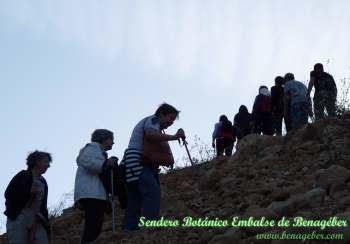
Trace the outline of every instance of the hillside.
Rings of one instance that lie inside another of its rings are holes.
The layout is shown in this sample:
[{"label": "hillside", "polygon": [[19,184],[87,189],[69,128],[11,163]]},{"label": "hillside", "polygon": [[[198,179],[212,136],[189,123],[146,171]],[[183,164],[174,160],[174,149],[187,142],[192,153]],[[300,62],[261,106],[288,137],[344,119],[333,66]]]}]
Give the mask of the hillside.
[{"label": "hillside", "polygon": [[[263,217],[276,223],[284,217],[292,222],[296,216],[301,216],[308,220],[315,219],[328,219],[335,216],[350,222],[350,118],[344,119],[327,119],[306,126],[283,137],[277,137],[249,135],[240,142],[233,157],[221,160],[215,160],[192,167],[173,171],[160,177],[162,191],[161,216],[167,219],[178,220],[181,224],[183,217],[190,216],[195,219],[207,217],[211,219],[227,220],[230,225],[232,218],[237,215],[241,219],[252,217],[259,220]],[[119,243],[271,243],[275,244],[287,242],[283,240],[257,240],[256,235],[264,232],[275,233],[311,233],[315,231],[319,233],[342,233],[344,238],[342,242],[308,240],[304,243],[350,243],[350,227],[326,228],[322,230],[318,227],[254,227],[181,227],[145,228],[133,233],[121,233],[122,211],[118,207],[117,212],[117,234],[113,236],[111,230],[111,215],[106,215],[102,234],[96,242],[100,244]],[[73,209],[66,209],[63,215],[53,220],[53,244],[78,244],[83,216],[80,211]],[[302,242],[298,239],[295,243]]]}]

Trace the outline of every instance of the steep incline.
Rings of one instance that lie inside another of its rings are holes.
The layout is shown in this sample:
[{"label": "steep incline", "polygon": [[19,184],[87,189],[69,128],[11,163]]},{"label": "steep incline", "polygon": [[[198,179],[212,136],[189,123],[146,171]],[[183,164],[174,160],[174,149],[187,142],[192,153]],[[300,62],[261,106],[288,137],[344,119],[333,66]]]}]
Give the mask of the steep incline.
[{"label": "steep incline", "polygon": [[[184,217],[189,216],[195,218],[228,219],[230,224],[233,216],[244,218],[253,217],[257,218],[264,217],[278,221],[284,216],[292,221],[295,216],[302,216],[308,219],[325,219],[336,216],[344,218],[350,221],[350,119],[327,119],[314,124],[310,124],[284,137],[276,137],[249,135],[241,141],[234,156],[224,160],[215,160],[192,167],[174,171],[161,176],[162,200],[161,215],[169,219],[176,219],[181,222]],[[122,234],[120,225],[122,220],[122,212],[118,209],[116,237],[111,234],[111,215],[106,215],[102,236],[95,242],[100,244],[119,243],[270,243],[277,244],[286,242],[282,240],[256,240],[256,234],[267,232],[281,233],[285,231],[289,233],[310,233],[314,230],[319,233],[343,233],[345,238],[350,241],[350,227],[337,229],[327,228],[323,230],[307,228],[269,228],[265,227],[257,228],[235,228],[231,227],[219,228],[204,227],[200,228],[171,228],[143,229],[134,233]],[[53,244],[78,244],[83,215],[76,209],[67,209],[62,216],[53,221]],[[325,241],[307,241],[304,243],[334,243]]]}]

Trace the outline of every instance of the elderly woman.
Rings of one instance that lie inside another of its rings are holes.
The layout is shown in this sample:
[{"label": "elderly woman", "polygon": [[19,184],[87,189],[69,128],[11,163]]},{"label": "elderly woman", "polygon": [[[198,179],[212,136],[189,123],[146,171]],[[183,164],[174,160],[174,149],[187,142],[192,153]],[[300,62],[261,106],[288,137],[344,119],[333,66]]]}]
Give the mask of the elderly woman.
[{"label": "elderly woman", "polygon": [[78,167],[75,180],[74,198],[74,202],[81,207],[85,214],[85,222],[81,240],[82,244],[94,241],[100,235],[104,215],[107,205],[107,194],[100,176],[104,167],[111,167],[117,163],[117,158],[114,157],[108,158],[106,151],[111,150],[114,143],[114,139],[113,132],[105,129],[96,129],[91,136],[91,143],[89,143],[82,148],[77,158],[77,163]]},{"label": "elderly woman", "polygon": [[[125,153],[123,161],[126,169],[126,178],[128,198],[123,224],[123,230],[134,230],[138,229],[139,220],[142,214],[148,220],[154,220],[159,219],[160,205],[160,188],[158,176],[159,171],[158,169],[160,165],[166,165],[170,166],[173,161],[171,151],[167,142],[174,140],[178,140],[185,137],[183,129],[179,129],[175,135],[164,134],[163,130],[171,126],[176,118],[178,118],[179,111],[169,104],[164,103],[156,110],[155,114],[143,119],[135,126],[130,139],[128,148]],[[153,149],[150,149],[150,144],[153,144]]]},{"label": "elderly woman", "polygon": [[46,181],[42,175],[45,173],[50,166],[52,159],[50,154],[46,152],[34,151],[27,158],[27,170],[23,170],[16,174],[10,182],[5,192],[6,204],[6,209],[4,213],[7,217],[7,224],[6,224],[8,239],[10,244],[27,244],[35,242],[37,244],[48,244],[48,235],[49,227],[47,203],[48,189]]}]

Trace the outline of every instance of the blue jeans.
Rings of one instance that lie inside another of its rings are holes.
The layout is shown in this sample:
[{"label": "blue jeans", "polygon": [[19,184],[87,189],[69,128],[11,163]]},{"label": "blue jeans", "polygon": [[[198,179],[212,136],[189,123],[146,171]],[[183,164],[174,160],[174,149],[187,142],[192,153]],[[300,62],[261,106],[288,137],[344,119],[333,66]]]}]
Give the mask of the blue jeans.
[{"label": "blue jeans", "polygon": [[[160,189],[158,177],[158,170],[152,169],[145,166],[139,178],[138,188],[134,190],[127,189],[128,199],[124,217],[123,224],[123,230],[137,230],[138,228],[139,220],[142,214],[147,220],[159,220],[160,204]],[[141,208],[144,211],[141,213]]]},{"label": "blue jeans", "polygon": [[303,125],[308,123],[308,106],[306,102],[300,102],[298,103],[292,104],[290,108],[291,124],[292,129],[297,129],[301,127]]}]

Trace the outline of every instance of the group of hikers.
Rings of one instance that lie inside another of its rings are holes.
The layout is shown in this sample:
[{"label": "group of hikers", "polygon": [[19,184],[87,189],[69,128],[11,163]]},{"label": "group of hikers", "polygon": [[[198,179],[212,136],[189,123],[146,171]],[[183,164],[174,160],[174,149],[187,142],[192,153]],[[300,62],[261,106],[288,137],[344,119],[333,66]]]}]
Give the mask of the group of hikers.
[{"label": "group of hikers", "polygon": [[[171,105],[164,103],[158,107],[154,114],[142,119],[134,128],[130,138],[129,144],[120,163],[117,157],[108,157],[107,151],[112,149],[114,142],[114,133],[106,129],[96,129],[91,136],[91,142],[87,143],[80,151],[76,160],[78,168],[76,174],[74,190],[74,198],[75,206],[84,212],[84,224],[81,237],[81,244],[92,243],[100,235],[105,212],[113,210],[113,202],[114,196],[118,196],[121,206],[124,210],[124,217],[122,227],[124,232],[137,230],[140,217],[144,216],[147,220],[158,220],[160,216],[160,187],[158,175],[160,166],[173,167],[174,161],[168,142],[177,140],[185,142],[185,131],[179,128],[174,135],[165,134],[164,130],[171,126],[179,116],[179,111]],[[336,87],[333,79],[328,73],[324,72],[321,64],[316,64],[312,72],[308,88],[302,83],[295,80],[293,74],[289,73],[282,77],[278,76],[275,80],[275,86],[271,88],[271,94],[266,86],[261,86],[255,99],[252,114],[249,113],[247,107],[242,105],[235,116],[232,124],[225,115],[220,116],[220,122],[216,124],[213,136],[213,146],[217,148],[218,155],[224,154],[231,155],[234,142],[236,138],[240,140],[249,133],[261,133],[269,135],[281,135],[283,117],[288,130],[296,129],[308,122],[308,115],[312,116],[309,93],[315,86],[314,107],[316,119],[320,119],[324,117],[323,111],[325,107],[329,116],[335,116]],[[50,226],[47,205],[48,187],[43,175],[50,166],[52,159],[50,152],[34,151],[26,159],[27,169],[21,171],[13,177],[5,191],[6,209],[4,213],[7,217],[6,227],[9,244],[44,244],[49,243]]]},{"label": "group of hikers", "polygon": [[[251,133],[282,136],[282,125],[284,119],[286,132],[299,128],[303,125],[308,123],[308,116],[313,120],[318,120],[325,117],[325,110],[327,110],[327,116],[332,117],[336,116],[336,108],[337,88],[334,79],[329,73],[325,72],[321,63],[317,63],[311,72],[308,87],[301,82],[296,80],[292,73],[285,74],[284,77],[278,75],[275,79],[275,85],[269,90],[267,86],[263,85],[259,87],[259,92],[255,99],[251,114],[245,105],[241,105],[238,113],[234,116],[233,123],[228,119],[226,115],[221,115],[218,122],[215,125],[212,135],[212,147],[216,149],[217,158],[223,155],[231,156],[235,142],[240,140],[245,136]],[[313,111],[312,108],[310,94],[313,88],[315,88],[313,100]]]},{"label": "group of hikers", "polygon": [[[108,129],[96,129],[91,136],[91,142],[87,143],[80,151],[76,160],[78,168],[76,174],[74,190],[74,200],[75,206],[84,212],[84,224],[81,237],[81,244],[92,243],[100,235],[105,212],[109,212],[114,206],[112,199],[117,196],[124,211],[123,228],[124,232],[138,230],[139,219],[142,215],[148,220],[159,220],[160,208],[160,188],[158,175],[160,166],[173,167],[174,159],[168,141],[185,140],[185,133],[183,129],[178,129],[174,135],[167,134],[163,131],[171,126],[179,116],[179,110],[169,104],[165,103],[160,105],[154,114],[143,119],[135,126],[131,135],[128,147],[125,151],[123,159],[118,165],[118,157],[108,157],[107,151],[112,149],[114,142],[114,134]],[[21,171],[14,176],[5,190],[6,208],[4,213],[7,217],[6,227],[9,244],[45,244],[49,243],[50,226],[47,205],[48,187],[43,175],[50,166],[52,159],[50,152],[34,151],[26,159],[27,169]]]}]

